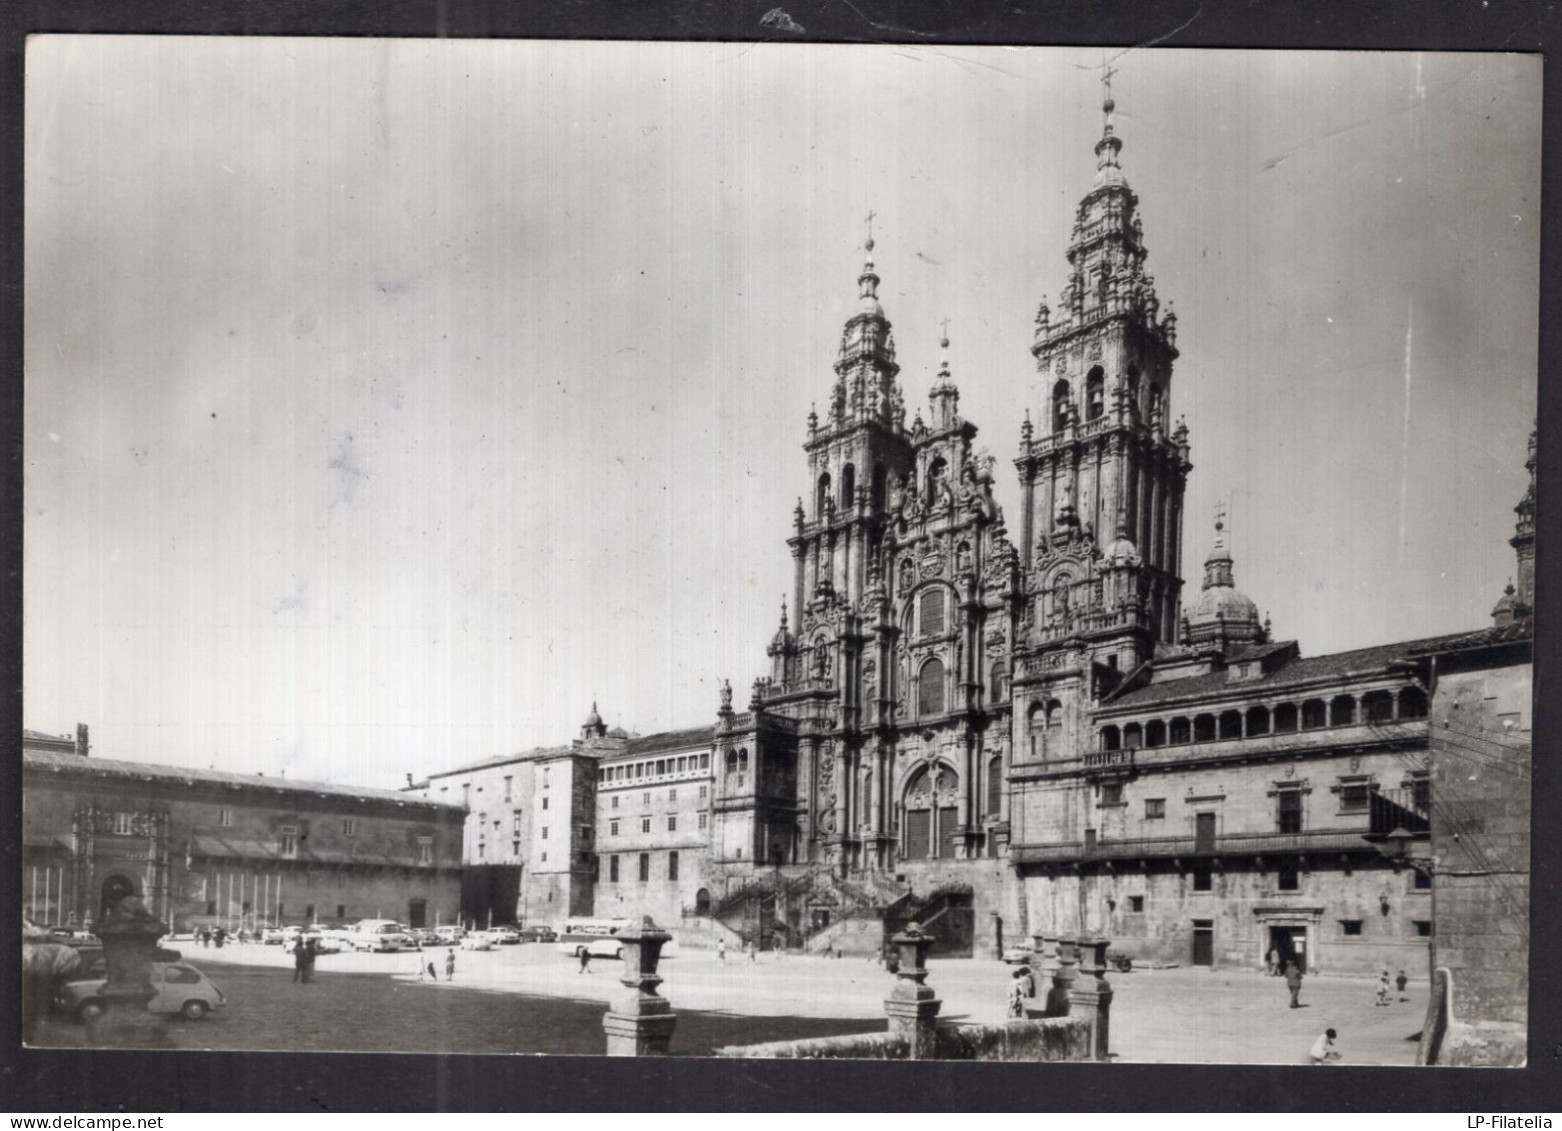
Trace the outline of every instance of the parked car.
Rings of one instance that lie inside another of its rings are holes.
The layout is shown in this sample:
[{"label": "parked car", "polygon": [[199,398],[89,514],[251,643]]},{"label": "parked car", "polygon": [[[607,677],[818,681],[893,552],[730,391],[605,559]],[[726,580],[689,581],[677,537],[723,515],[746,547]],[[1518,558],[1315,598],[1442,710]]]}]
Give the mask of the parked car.
[{"label": "parked car", "polygon": [[495,944],[486,933],[479,932],[467,935],[459,941],[459,948],[463,950],[480,951],[489,951],[495,949]]},{"label": "parked car", "polygon": [[548,926],[529,926],[523,928],[518,932],[521,942],[551,943],[557,941],[557,933]]},{"label": "parked car", "polygon": [[1002,956],[1003,961],[1010,964],[1027,965],[1033,961],[1033,947],[1025,945],[1020,945],[1005,949]]},{"label": "parked car", "polygon": [[261,939],[262,943],[266,945],[282,945],[286,943],[287,939],[286,931],[282,928],[267,928],[262,932]]},{"label": "parked car", "polygon": [[400,924],[392,920],[361,920],[354,925],[348,936],[354,949],[361,951],[394,952],[410,945],[410,941],[402,931]]},{"label": "parked car", "polygon": [[441,943],[441,939],[435,928],[427,927],[409,929],[408,934],[417,944],[426,947],[436,946]]},{"label": "parked car", "polygon": [[458,925],[446,925],[433,929],[437,945],[453,945],[461,941],[466,935],[464,928]]},{"label": "parked car", "polygon": [[513,945],[521,943],[521,934],[515,927],[499,927],[490,929],[487,933],[489,938],[498,945]]},{"label": "parked car", "polygon": [[[181,961],[167,962],[154,961],[151,965],[151,979],[155,994],[146,1007],[150,1012],[182,1016],[189,1020],[200,1020],[211,1010],[225,1008],[225,997],[219,988],[195,967]],[[68,981],[63,989],[65,1009],[85,1021],[91,1021],[102,1015],[106,1007],[102,994],[107,978]]]}]

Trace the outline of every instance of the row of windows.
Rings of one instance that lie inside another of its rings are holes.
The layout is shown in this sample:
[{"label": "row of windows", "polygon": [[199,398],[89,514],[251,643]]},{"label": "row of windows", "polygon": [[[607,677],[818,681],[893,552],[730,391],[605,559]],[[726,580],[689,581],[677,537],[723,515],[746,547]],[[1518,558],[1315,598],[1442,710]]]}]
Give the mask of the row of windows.
[{"label": "row of windows", "polygon": [[[1276,887],[1279,891],[1293,892],[1301,890],[1301,868],[1299,863],[1294,861],[1283,861],[1275,867]],[[1213,891],[1214,869],[1207,865],[1198,865],[1191,869],[1193,891],[1208,892]],[[1428,891],[1431,887],[1431,876],[1419,869],[1411,869],[1411,888],[1415,891]]]},{"label": "row of windows", "polygon": [[[638,853],[637,858],[637,878],[640,883],[649,882],[651,877],[651,853]],[[665,879],[676,882],[679,878],[679,852],[675,850],[668,852],[667,857]],[[609,868],[608,883],[620,883],[620,865],[622,857],[618,855],[608,856]]]},{"label": "row of windows", "polygon": [[[856,470],[854,464],[848,462],[842,469],[838,506],[843,510],[853,508],[856,496]],[[834,501],[836,496],[832,490],[832,478],[828,471],[820,475],[816,485],[815,508],[815,519],[822,519],[825,515],[828,503]],[[875,464],[871,477],[870,492],[870,507],[876,511],[883,509],[885,494],[885,473],[881,464]]]},{"label": "row of windows", "polygon": [[[709,787],[703,784],[698,787],[698,798],[703,801],[707,799]],[[648,791],[642,794],[642,807],[649,807],[652,803],[652,793]],[[620,807],[620,795],[613,795],[610,799],[610,807],[616,809]],[[669,788],[667,800],[674,803],[677,799],[677,788]]]},{"label": "row of windows", "polygon": [[[1085,382],[1086,397],[1085,420],[1090,421],[1101,417],[1105,411],[1105,374],[1102,366],[1095,366],[1088,372]],[[1069,381],[1060,378],[1053,387],[1053,431],[1060,431],[1066,428],[1068,420],[1067,408],[1071,393]],[[1136,410],[1142,409],[1139,403],[1139,373],[1136,367],[1129,366],[1125,380],[1125,392],[1130,406]],[[1148,413],[1152,415],[1163,408],[1163,394],[1160,386],[1152,381],[1149,387]]]},{"label": "row of windows", "polygon": [[1426,718],[1429,700],[1421,689],[1409,686],[1396,695],[1388,690],[1372,691],[1360,697],[1341,695],[1330,700],[1312,699],[1303,702],[1251,707],[1244,711],[1232,708],[1217,715],[1209,713],[1117,725],[1107,725],[1100,730],[1100,748],[1107,751],[1228,740],[1351,725],[1378,724]]},{"label": "row of windows", "polygon": [[623,783],[671,774],[679,774],[710,770],[710,753],[699,754],[655,759],[598,768],[598,781],[606,784]]},{"label": "row of windows", "polygon": [[[697,826],[701,831],[708,828],[708,812],[702,811],[697,814]],[[609,821],[609,837],[615,837],[620,835],[620,822],[617,818]],[[652,817],[641,817],[640,822],[642,834],[649,834],[652,830]],[[668,832],[677,832],[677,815],[668,815],[666,819],[666,827]]]}]

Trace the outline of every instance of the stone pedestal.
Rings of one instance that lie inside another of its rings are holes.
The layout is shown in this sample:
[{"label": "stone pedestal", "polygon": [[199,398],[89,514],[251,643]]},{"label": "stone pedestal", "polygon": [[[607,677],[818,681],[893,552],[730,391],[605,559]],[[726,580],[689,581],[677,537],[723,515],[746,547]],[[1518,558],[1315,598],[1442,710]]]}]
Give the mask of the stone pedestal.
[{"label": "stone pedestal", "polygon": [[606,1053],[610,1056],[668,1056],[676,1021],[670,1003],[655,991],[663,980],[657,973],[661,950],[673,936],[657,928],[650,916],[644,916],[638,924],[621,931],[616,937],[622,944],[623,973],[620,980],[625,989],[613,1002],[603,1021],[606,1038]]},{"label": "stone pedestal", "polygon": [[889,1019],[888,1031],[893,1034],[904,1035],[909,1041],[909,1060],[933,1059],[936,1051],[936,1018],[942,1005],[932,988],[926,985],[927,971],[925,967],[926,956],[933,942],[932,937],[922,932],[918,924],[912,923],[903,934],[895,935],[891,940],[899,955],[896,985],[885,1002],[885,1011]]},{"label": "stone pedestal", "polygon": [[1046,940],[1055,946],[1056,957],[1051,973],[1051,985],[1048,992],[1044,1013],[1045,1017],[1057,1017],[1069,1015],[1077,968],[1077,944],[1072,940],[1063,938],[1051,939]]},{"label": "stone pedestal", "polygon": [[1071,1000],[1070,1015],[1084,1019],[1090,1027],[1090,1047],[1092,1059],[1104,1062],[1109,1060],[1109,1019],[1113,992],[1105,977],[1109,939],[1095,937],[1079,941],[1079,971],[1070,993]]},{"label": "stone pedestal", "polygon": [[152,962],[158,939],[166,932],[163,924],[147,915],[138,913],[139,899],[124,900],[122,912],[105,917],[96,927],[96,934],[103,944],[107,976],[102,995],[106,1008],[102,1015],[88,1023],[88,1038],[93,1045],[140,1048],[164,1046],[169,1043],[164,1021],[146,1009],[156,991],[152,983]]}]

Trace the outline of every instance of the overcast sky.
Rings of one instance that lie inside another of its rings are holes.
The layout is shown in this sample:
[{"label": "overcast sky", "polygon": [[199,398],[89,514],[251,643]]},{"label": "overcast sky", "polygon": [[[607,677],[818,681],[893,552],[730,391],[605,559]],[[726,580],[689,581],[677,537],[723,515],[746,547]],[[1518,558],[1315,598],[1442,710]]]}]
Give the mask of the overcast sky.
[{"label": "overcast sky", "polygon": [[[962,410],[999,461],[999,496],[1019,537],[1014,457],[1024,408],[1039,409],[1028,348],[1037,301],[1060,291],[1073,208],[1089,186],[1100,123],[1100,52],[971,48],[37,37],[27,56],[25,725],[59,733],[88,722],[97,755],[377,785],[574,735],[595,696],[607,721],[644,732],[712,721],[723,676],[745,703],[790,580],[791,506],[806,487],[805,416],[828,397],[842,322],[853,312],[866,210],[876,210],[876,258],[910,405],[925,405],[945,316]],[[1513,569],[1511,537],[1535,395],[1541,70],[1537,57],[1133,50],[1118,58],[1116,122],[1160,294],[1180,315],[1172,414],[1186,416],[1193,446],[1183,572],[1196,595],[1217,498],[1229,498],[1237,582],[1307,654],[1482,626]]]}]

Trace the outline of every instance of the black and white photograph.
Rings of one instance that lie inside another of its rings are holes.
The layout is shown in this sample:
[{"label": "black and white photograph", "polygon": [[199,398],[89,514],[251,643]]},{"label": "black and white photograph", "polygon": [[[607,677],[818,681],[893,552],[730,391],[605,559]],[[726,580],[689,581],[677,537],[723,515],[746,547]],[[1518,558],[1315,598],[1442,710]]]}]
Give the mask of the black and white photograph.
[{"label": "black and white photograph", "polygon": [[1541,243],[1541,56],[1517,53],[713,42],[41,34],[26,46],[23,476],[22,1031],[32,1048],[802,1059],[1514,1068],[1529,1062],[1531,789]]}]

